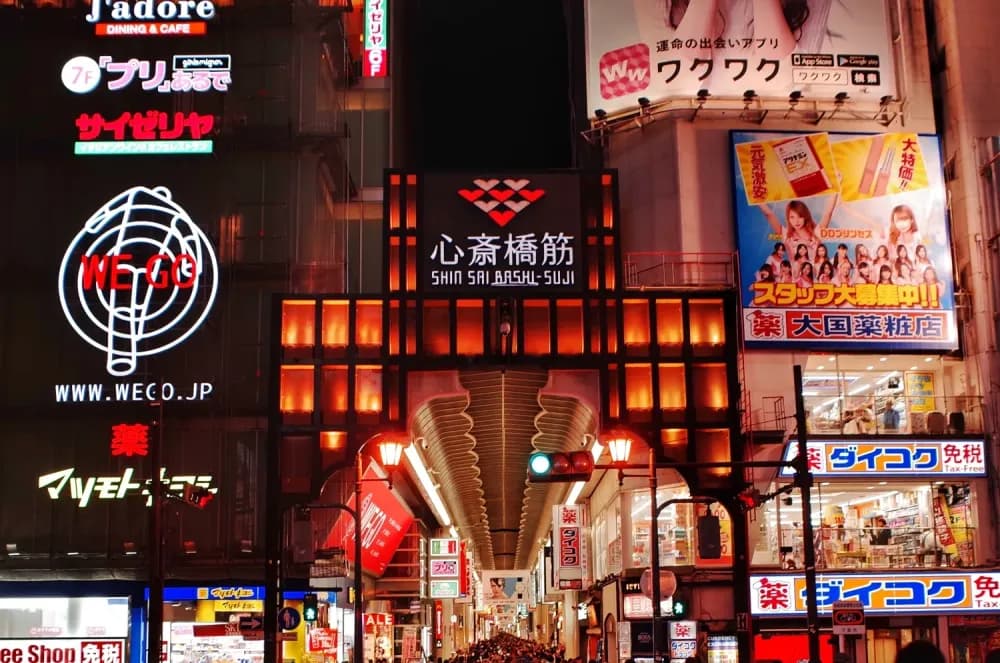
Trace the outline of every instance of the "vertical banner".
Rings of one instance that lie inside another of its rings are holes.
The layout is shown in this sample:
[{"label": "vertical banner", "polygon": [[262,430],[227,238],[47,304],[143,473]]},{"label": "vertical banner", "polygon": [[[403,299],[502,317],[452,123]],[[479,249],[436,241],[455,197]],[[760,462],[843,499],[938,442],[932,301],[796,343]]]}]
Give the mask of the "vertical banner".
[{"label": "vertical banner", "polygon": [[727,0],[721,3],[708,0],[586,0],[586,51],[588,113],[592,118],[596,109],[614,112],[637,107],[639,97],[646,97],[654,103],[671,99],[692,99],[703,89],[715,97],[742,97],[745,90],[754,90],[759,96],[786,99],[792,91],[802,92],[807,99],[831,99],[843,92],[852,98],[877,102],[884,95],[896,96],[895,66],[889,16],[886,0],[821,0],[795,1]]},{"label": "vertical banner", "polygon": [[942,551],[951,555],[957,554],[957,547],[955,537],[951,527],[949,508],[944,495],[936,495],[934,499],[933,506],[934,533]]},{"label": "vertical banner", "polygon": [[582,505],[554,505],[553,510],[553,540],[555,544],[555,552],[554,563],[557,581],[555,585],[558,590],[583,589],[586,572],[586,551],[584,512]]},{"label": "vertical banner", "polygon": [[363,78],[379,78],[387,76],[388,62],[388,0],[365,0]]},{"label": "vertical banner", "polygon": [[742,287],[743,325],[748,348],[802,347],[807,349],[888,351],[909,350],[954,350],[958,346],[951,250],[938,138],[906,133],[871,135],[816,133],[733,132],[734,200]]}]

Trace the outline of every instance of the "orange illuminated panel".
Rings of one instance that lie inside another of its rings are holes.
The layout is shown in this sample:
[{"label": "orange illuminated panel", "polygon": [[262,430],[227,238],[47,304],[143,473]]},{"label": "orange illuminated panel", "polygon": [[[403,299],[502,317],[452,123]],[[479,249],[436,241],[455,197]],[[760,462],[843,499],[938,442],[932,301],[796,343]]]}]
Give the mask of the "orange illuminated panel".
[{"label": "orange illuminated panel", "polygon": [[612,229],[614,226],[614,204],[613,189],[610,175],[604,174],[601,179],[602,191],[602,208],[603,212],[602,217],[603,222],[602,224],[605,229]]},{"label": "orange illuminated panel", "polygon": [[686,393],[685,368],[684,364],[678,363],[674,364],[662,364],[658,365],[659,393],[659,405],[665,421],[679,422],[684,420],[685,409],[687,404]]},{"label": "orange illuminated panel", "polygon": [[607,353],[613,354],[618,352],[618,343],[616,331],[618,327],[618,319],[617,308],[615,300],[606,300],[605,307],[607,335]]},{"label": "orange illuminated panel", "polygon": [[[724,428],[700,429],[695,432],[695,444],[696,462],[716,462],[727,463],[731,461],[729,430]],[[708,476],[721,477],[727,476],[731,470],[727,466],[717,468],[707,468],[701,471]]]},{"label": "orange illuminated panel", "polygon": [[588,237],[585,249],[586,259],[586,263],[588,270],[587,279],[588,287],[592,292],[600,290],[602,286],[601,282],[600,259],[600,255],[597,245],[597,239],[593,237]]},{"label": "orange illuminated panel", "polygon": [[314,407],[314,366],[295,366],[285,365],[280,368],[280,395],[279,399],[281,412],[288,415],[312,414]]},{"label": "orange illuminated panel", "polygon": [[616,254],[613,237],[604,237],[604,267],[605,277],[604,288],[608,290],[613,290],[616,286],[615,266],[616,266]]},{"label": "orange illuminated panel", "polygon": [[400,310],[401,308],[399,300],[392,300],[389,305],[389,320],[388,324],[389,344],[389,352],[390,356],[398,356],[400,353]]},{"label": "orange illuminated panel", "polygon": [[406,229],[414,229],[417,225],[417,209],[416,204],[417,176],[409,173],[406,177]]},{"label": "orange illuminated panel", "polygon": [[692,346],[699,355],[708,352],[721,353],[726,340],[723,306],[723,301],[714,299],[708,300],[699,299],[689,301],[690,318],[689,325],[690,338]]},{"label": "orange illuminated panel", "polygon": [[345,418],[348,406],[348,372],[346,366],[338,365],[327,365],[322,367],[321,380],[321,410],[322,420],[326,423],[341,423]]},{"label": "orange illuminated panel", "polygon": [[653,403],[652,394],[652,370],[650,364],[625,364],[625,378],[626,408],[630,414],[637,412],[646,412],[651,411]]},{"label": "orange illuminated panel", "polygon": [[444,356],[450,354],[450,342],[451,330],[448,301],[425,301],[423,309],[423,352],[429,355]]},{"label": "orange illuminated panel", "polygon": [[406,301],[405,334],[405,354],[408,356],[413,356],[417,354],[417,319],[416,302]]},{"label": "orange illuminated panel", "polygon": [[381,348],[383,342],[382,333],[382,300],[358,300],[356,304],[356,343],[359,348],[372,348],[377,349]]},{"label": "orange illuminated panel", "polygon": [[692,366],[693,380],[693,398],[696,409],[696,417],[698,421],[706,422],[725,421],[728,405],[727,374],[726,365],[721,363],[713,363],[711,364],[696,364]]},{"label": "orange illuminated panel", "polygon": [[597,353],[602,351],[601,334],[603,329],[608,329],[610,333],[614,333],[614,328],[600,324],[601,317],[600,317],[603,306],[602,302],[590,300],[589,305],[589,310],[590,324],[588,325],[590,338],[589,352]]},{"label": "orange illuminated panel", "polygon": [[314,301],[308,300],[284,300],[282,304],[282,315],[281,332],[282,346],[286,348],[295,348],[312,347],[315,343],[315,319],[316,305]]},{"label": "orange illuminated panel", "polygon": [[391,366],[384,369],[383,379],[385,383],[385,392],[389,401],[383,406],[383,410],[387,411],[389,421],[398,421],[400,417],[400,376],[399,367]]},{"label": "orange illuminated panel", "polygon": [[655,304],[656,310],[657,342],[661,350],[672,350],[679,353],[683,342],[684,334],[683,325],[682,302],[678,300],[656,300]]},{"label": "orange illuminated panel", "polygon": [[688,433],[687,429],[677,428],[666,428],[660,430],[660,443],[666,455],[670,458],[676,461],[686,458],[686,448],[688,440]]},{"label": "orange illuminated panel", "polygon": [[583,305],[582,300],[561,299],[556,301],[556,340],[559,355],[584,354]]},{"label": "orange illuminated panel", "polygon": [[415,292],[417,285],[417,267],[418,261],[417,256],[416,237],[406,237],[406,252],[405,256],[406,264],[406,277],[405,290],[408,292]]},{"label": "orange illuminated panel", "polygon": [[389,240],[389,254],[387,257],[387,261],[389,288],[391,292],[399,292],[401,285],[400,262],[400,239],[392,236]]},{"label": "orange illuminated panel", "polygon": [[626,351],[648,352],[648,348],[650,341],[650,324],[648,300],[623,300],[622,309],[624,340]]},{"label": "orange illuminated panel", "polygon": [[388,193],[389,199],[389,230],[397,230],[401,227],[400,214],[400,198],[401,192],[400,188],[401,178],[398,174],[394,174],[389,177],[390,183],[390,189]]},{"label": "orange illuminated panel", "polygon": [[523,308],[524,352],[529,355],[546,355],[551,353],[552,347],[551,342],[549,304],[548,300],[525,300]]},{"label": "orange illuminated panel", "polygon": [[610,418],[616,419],[621,417],[621,410],[619,398],[619,374],[617,366],[612,364],[608,368],[607,388],[608,400],[608,412]]},{"label": "orange illuminated panel", "polygon": [[359,413],[379,413],[382,409],[382,368],[378,366],[364,366],[360,365],[356,367],[355,382],[355,410]]},{"label": "orange illuminated panel", "polygon": [[458,300],[456,304],[457,330],[456,347],[458,355],[480,355],[484,353],[483,304],[482,300]]},{"label": "orange illuminated panel", "polygon": [[345,300],[325,300],[322,304],[322,343],[325,349],[346,349],[348,342],[349,301]]},{"label": "orange illuminated panel", "polygon": [[346,449],[347,437],[346,431],[321,431],[319,436],[320,448],[325,451],[341,451]]}]

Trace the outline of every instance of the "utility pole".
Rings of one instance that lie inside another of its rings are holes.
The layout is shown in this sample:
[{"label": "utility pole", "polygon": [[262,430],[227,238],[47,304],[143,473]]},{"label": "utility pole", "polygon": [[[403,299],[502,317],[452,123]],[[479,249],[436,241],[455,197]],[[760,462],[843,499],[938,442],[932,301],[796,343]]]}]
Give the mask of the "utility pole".
[{"label": "utility pole", "polygon": [[820,663],[819,625],[817,599],[815,541],[812,523],[811,490],[813,476],[809,469],[807,449],[807,421],[803,393],[802,365],[796,364],[793,369],[796,410],[795,416],[797,432],[798,452],[794,462],[795,470],[795,484],[800,490],[803,523],[802,527],[803,539],[806,593],[807,631],[810,663]]},{"label": "utility pole", "polygon": [[151,404],[156,410],[154,431],[149,440],[150,477],[150,494],[151,504],[148,537],[149,583],[147,651],[147,663],[160,663],[162,643],[163,601],[163,591],[164,585],[162,555],[163,504],[163,486],[160,474],[162,463],[163,439],[163,401]]}]

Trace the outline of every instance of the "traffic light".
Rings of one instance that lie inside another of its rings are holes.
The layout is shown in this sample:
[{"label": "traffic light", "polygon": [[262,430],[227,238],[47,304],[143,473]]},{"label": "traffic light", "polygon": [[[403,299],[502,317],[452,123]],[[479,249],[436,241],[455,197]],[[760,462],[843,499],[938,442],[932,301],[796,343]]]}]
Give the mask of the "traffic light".
[{"label": "traffic light", "polygon": [[561,482],[584,481],[589,480],[594,468],[594,460],[590,451],[573,451],[552,453],[538,452],[534,453],[529,457],[528,468],[529,482]]},{"label": "traffic light", "polygon": [[685,592],[675,592],[672,598],[671,617],[672,619],[681,620],[686,619],[690,612],[690,601]]},{"label": "traffic light", "polygon": [[751,487],[740,492],[737,497],[741,508],[745,511],[749,511],[762,505],[764,500],[759,490]]},{"label": "traffic light", "polygon": [[316,594],[312,593],[306,593],[303,597],[303,620],[310,623],[317,621],[318,615],[318,599]]},{"label": "traffic light", "polygon": [[188,504],[200,509],[204,509],[214,498],[214,494],[206,488],[190,483],[185,483],[183,490],[183,501]]},{"label": "traffic light", "polygon": [[698,518],[698,553],[700,558],[713,560],[721,558],[721,529],[719,516],[710,514],[708,515],[703,515]]}]

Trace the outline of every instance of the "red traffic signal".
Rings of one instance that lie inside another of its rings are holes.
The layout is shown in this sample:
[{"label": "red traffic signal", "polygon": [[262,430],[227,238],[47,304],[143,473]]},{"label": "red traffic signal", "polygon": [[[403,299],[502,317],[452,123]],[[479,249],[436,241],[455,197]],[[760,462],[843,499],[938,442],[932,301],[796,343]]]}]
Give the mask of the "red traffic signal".
[{"label": "red traffic signal", "polygon": [[738,494],[739,504],[744,511],[748,511],[756,508],[762,505],[764,500],[759,490],[755,488],[747,488]]},{"label": "red traffic signal", "polygon": [[188,483],[184,485],[183,494],[183,501],[188,504],[200,509],[204,509],[214,498],[214,494],[206,488],[195,485],[195,484]]},{"label": "red traffic signal", "polygon": [[592,454],[588,451],[574,451],[570,452],[556,452],[552,453],[538,452],[534,453],[529,457],[528,470],[528,477],[530,482],[561,482],[584,481],[589,480],[594,468],[594,460]]}]

